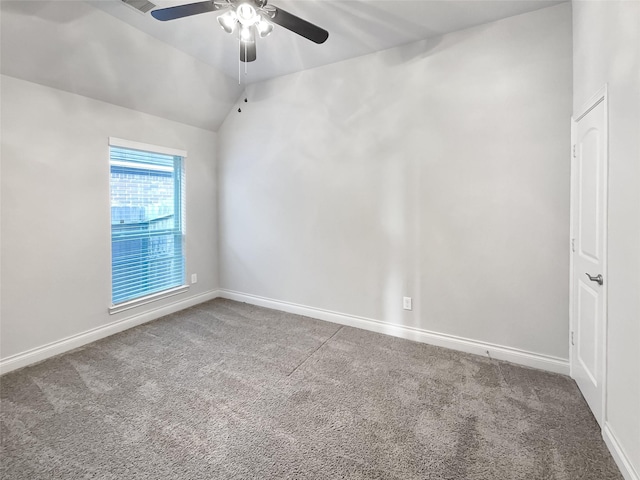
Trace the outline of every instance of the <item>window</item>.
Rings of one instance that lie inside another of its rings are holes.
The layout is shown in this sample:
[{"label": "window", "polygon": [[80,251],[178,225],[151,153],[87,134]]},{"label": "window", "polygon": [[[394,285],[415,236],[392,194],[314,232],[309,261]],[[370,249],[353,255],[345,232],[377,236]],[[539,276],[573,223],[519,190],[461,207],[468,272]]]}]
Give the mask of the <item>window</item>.
[{"label": "window", "polygon": [[110,138],[110,189],[112,268],[112,312],[121,310],[120,306],[133,306],[165,296],[161,293],[180,293],[185,287],[184,222],[184,152]]}]

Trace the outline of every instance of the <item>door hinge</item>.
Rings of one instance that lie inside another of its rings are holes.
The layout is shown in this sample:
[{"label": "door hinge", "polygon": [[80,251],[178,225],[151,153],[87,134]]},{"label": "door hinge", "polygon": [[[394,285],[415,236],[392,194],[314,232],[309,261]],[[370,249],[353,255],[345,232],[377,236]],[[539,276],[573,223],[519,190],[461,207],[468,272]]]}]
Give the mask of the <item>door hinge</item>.
[{"label": "door hinge", "polygon": [[572,346],[575,345],[574,340],[574,332],[572,331],[570,336],[571,338],[571,344]]},{"label": "door hinge", "polygon": [[573,158],[576,158],[576,146],[574,143],[572,150],[572,154]]},{"label": "door hinge", "polygon": [[572,252],[575,252],[575,238],[572,238],[571,241],[571,248]]}]

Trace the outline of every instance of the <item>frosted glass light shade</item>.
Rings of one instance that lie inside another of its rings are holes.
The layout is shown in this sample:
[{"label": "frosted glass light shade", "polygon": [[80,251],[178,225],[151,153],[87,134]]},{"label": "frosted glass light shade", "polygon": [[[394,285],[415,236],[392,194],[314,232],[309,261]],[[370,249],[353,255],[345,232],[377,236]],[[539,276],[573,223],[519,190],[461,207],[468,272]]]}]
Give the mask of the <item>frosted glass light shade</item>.
[{"label": "frosted glass light shade", "polygon": [[237,23],[237,14],[233,11],[229,11],[222,15],[217,18],[218,22],[225,32],[229,33],[233,33],[236,27]]}]

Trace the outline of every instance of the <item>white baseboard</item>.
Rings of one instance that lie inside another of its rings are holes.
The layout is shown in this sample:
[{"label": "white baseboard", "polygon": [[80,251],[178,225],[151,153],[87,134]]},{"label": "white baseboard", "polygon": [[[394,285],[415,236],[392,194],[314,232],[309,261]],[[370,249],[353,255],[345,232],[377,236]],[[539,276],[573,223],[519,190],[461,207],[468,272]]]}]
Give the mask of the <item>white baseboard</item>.
[{"label": "white baseboard", "polygon": [[602,434],[606,445],[611,453],[625,480],[640,480],[640,475],[631,463],[628,457],[619,443],[610,425],[606,421],[604,427],[602,430]]},{"label": "white baseboard", "polygon": [[219,296],[219,290],[213,290],[208,292],[198,295],[167,305],[122,319],[30,350],[16,354],[0,360],[0,374],[7,373],[79,347],[125,330],[167,315],[213,299]]},{"label": "white baseboard", "polygon": [[483,356],[489,355],[494,358],[526,366],[563,374],[569,374],[569,364],[568,360],[475,340],[381,321],[283,301],[223,289],[212,291],[101,326],[0,360],[0,375],[21,368],[136,326],[200,303],[220,297],[332,322],[429,344]]},{"label": "white baseboard", "polygon": [[518,349],[421,329],[394,324],[373,319],[326,310],[229,290],[222,289],[218,291],[220,297],[323,320],[416,341],[433,345],[484,356],[489,354],[491,358],[503,360],[530,367],[567,375],[569,374],[569,360],[526,351]]}]

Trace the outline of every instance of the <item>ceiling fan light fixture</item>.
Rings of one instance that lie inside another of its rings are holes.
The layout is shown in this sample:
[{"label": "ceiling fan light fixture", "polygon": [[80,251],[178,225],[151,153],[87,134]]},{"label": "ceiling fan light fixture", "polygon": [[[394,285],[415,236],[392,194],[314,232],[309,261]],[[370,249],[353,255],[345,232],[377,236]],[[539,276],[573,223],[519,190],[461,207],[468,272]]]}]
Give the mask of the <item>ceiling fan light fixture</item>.
[{"label": "ceiling fan light fixture", "polygon": [[233,11],[229,11],[222,15],[217,18],[218,22],[224,31],[228,33],[233,33],[236,27],[237,23],[237,14]]},{"label": "ceiling fan light fixture", "polygon": [[273,24],[267,21],[261,16],[260,16],[259,20],[256,24],[256,26],[258,33],[261,38],[263,38],[267,36],[272,32],[274,27]]}]

